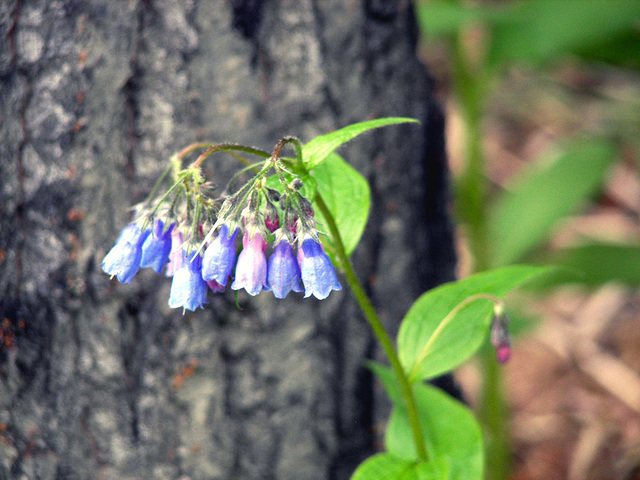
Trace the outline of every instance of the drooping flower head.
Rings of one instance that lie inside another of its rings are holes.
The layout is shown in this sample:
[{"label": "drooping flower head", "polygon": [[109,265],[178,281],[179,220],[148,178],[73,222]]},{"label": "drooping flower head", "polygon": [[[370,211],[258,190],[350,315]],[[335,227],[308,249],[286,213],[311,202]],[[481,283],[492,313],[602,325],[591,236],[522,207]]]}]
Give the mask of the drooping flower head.
[{"label": "drooping flower head", "polygon": [[205,250],[203,260],[203,269],[202,271],[203,279],[207,281],[214,280],[221,285],[225,286],[234,266],[236,255],[235,241],[238,231],[237,226],[230,234],[228,224],[222,224],[218,235]]},{"label": "drooping flower head", "polygon": [[188,256],[183,254],[182,266],[177,270],[173,276],[168,304],[172,308],[182,308],[188,310],[193,311],[207,303],[207,284],[202,278],[201,270],[202,266],[202,257],[198,254],[193,253]]},{"label": "drooping flower head", "polygon": [[235,279],[231,287],[234,290],[239,290],[243,288],[251,295],[256,296],[261,290],[268,290],[267,275],[267,264],[265,254],[267,244],[262,235],[256,231],[251,238],[249,230],[244,233],[243,242],[243,249],[239,255],[235,273]]},{"label": "drooping flower head", "polygon": [[104,258],[101,266],[107,275],[116,276],[121,283],[131,283],[131,281],[139,269],[142,256],[142,245],[149,234],[149,230],[142,231],[138,225],[131,224],[123,229],[116,243]]},{"label": "drooping flower head", "polygon": [[165,231],[165,223],[161,220],[155,220],[152,233],[148,235],[142,246],[142,256],[140,266],[152,268],[158,273],[160,273],[169,260],[169,256],[171,252],[172,240],[171,234],[175,225],[172,222]]},{"label": "drooping flower head", "polygon": [[301,285],[301,278],[300,269],[297,261],[293,254],[292,247],[288,240],[282,239],[275,247],[274,252],[270,257],[268,261],[267,278],[268,284],[273,292],[275,297],[280,299],[285,298],[290,291],[300,292],[304,291]]},{"label": "drooping flower head", "polygon": [[169,259],[165,273],[166,277],[172,277],[181,267],[183,263],[183,235],[179,232],[177,228],[173,228],[171,235],[171,248],[169,256]]},{"label": "drooping flower head", "polygon": [[305,298],[312,295],[321,300],[327,298],[329,294],[332,290],[341,290],[342,288],[337,278],[335,270],[329,258],[324,251],[322,245],[312,237],[308,236],[303,240],[301,245],[298,249],[298,262],[300,267],[302,280],[305,290]]}]

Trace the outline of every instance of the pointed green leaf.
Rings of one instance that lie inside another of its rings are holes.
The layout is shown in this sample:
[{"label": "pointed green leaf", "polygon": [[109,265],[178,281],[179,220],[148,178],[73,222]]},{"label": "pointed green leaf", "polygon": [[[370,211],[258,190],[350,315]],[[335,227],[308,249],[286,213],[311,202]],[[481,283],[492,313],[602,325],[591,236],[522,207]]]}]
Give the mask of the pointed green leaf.
[{"label": "pointed green leaf", "polygon": [[400,117],[387,117],[353,124],[333,132],[315,137],[303,147],[303,160],[305,168],[310,171],[321,165],[335,149],[359,135],[369,130],[389,125],[409,122],[418,123],[416,119]]},{"label": "pointed green leaf", "polygon": [[493,307],[492,301],[487,299],[478,299],[461,307],[470,297],[483,294],[501,297],[524,282],[537,276],[550,271],[550,267],[515,265],[481,273],[459,281],[442,285],[422,295],[411,307],[401,324],[398,336],[398,352],[402,364],[412,382],[429,379],[452,369],[470,357],[479,347],[485,338],[492,319]]},{"label": "pointed green leaf", "polygon": [[489,62],[493,65],[504,64],[510,61],[544,62],[568,53],[580,53],[596,47],[631,32],[637,33],[637,26],[640,19],[640,2],[636,0],[534,0],[519,3],[509,10],[511,21],[500,23],[493,29]]},{"label": "pointed green leaf", "polygon": [[[370,205],[370,191],[368,183],[365,178],[338,155],[333,153],[328,156],[324,162],[312,171],[310,175],[316,180],[317,190],[322,196],[336,223],[347,254],[350,255],[355,249],[363,233],[368,217]],[[318,207],[314,204],[315,214],[318,224],[318,229],[325,233],[329,233],[325,218]],[[334,248],[329,235],[321,237],[329,255],[335,263]]]},{"label": "pointed green leaf", "polygon": [[408,461],[397,458],[390,454],[386,453],[380,453],[369,458],[359,466],[352,476],[350,480],[448,480],[449,476],[449,467],[447,461],[439,458],[429,462]]},{"label": "pointed green leaf", "polygon": [[598,243],[593,243],[567,248],[559,252],[551,260],[560,267],[542,286],[554,285],[560,283],[580,283],[592,286],[597,286],[612,281],[621,282],[633,287],[640,287],[640,245],[629,245]]},{"label": "pointed green leaf", "polygon": [[603,43],[580,52],[580,56],[588,61],[604,62],[629,68],[635,68],[636,70],[640,68],[640,37],[634,30],[627,33],[616,38],[609,42]]},{"label": "pointed green leaf", "polygon": [[425,36],[451,35],[455,34],[463,27],[472,22],[485,22],[492,23],[503,20],[508,18],[508,11],[490,6],[486,6],[481,4],[465,4],[439,0],[430,0],[419,2],[416,6],[416,11],[418,20],[421,30]]},{"label": "pointed green leaf", "polygon": [[380,380],[388,395],[394,404],[402,405],[403,401],[397,379],[390,368],[374,361],[367,361],[366,365],[376,376]]},{"label": "pointed green leaf", "polygon": [[557,221],[573,212],[601,187],[604,177],[615,154],[615,149],[609,142],[601,140],[590,140],[575,143],[567,147],[561,154],[549,161],[541,161],[537,166],[544,164],[544,168],[536,168],[526,173],[507,190],[493,205],[488,223],[489,233],[489,244],[493,249],[493,265],[503,265],[519,261],[528,252],[546,238]]},{"label": "pointed green leaf", "polygon": [[[447,460],[450,470],[448,478],[452,480],[482,480],[484,465],[484,453],[481,429],[470,410],[466,407],[438,389],[426,384],[418,384],[413,387],[420,418],[421,425],[430,458]],[[389,453],[406,461],[417,460],[417,455],[406,410],[401,407],[395,406],[392,412],[385,436],[385,446]]]}]

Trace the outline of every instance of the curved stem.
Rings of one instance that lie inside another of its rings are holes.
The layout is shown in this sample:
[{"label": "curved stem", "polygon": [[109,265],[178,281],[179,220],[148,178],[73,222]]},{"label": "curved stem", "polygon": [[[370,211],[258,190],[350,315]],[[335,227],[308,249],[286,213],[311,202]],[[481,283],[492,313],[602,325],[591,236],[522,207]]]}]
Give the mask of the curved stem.
[{"label": "curved stem", "polygon": [[389,360],[392,369],[398,381],[407,412],[418,456],[422,460],[427,460],[427,453],[420,423],[417,407],[409,381],[403,369],[392,341],[385,329],[372,304],[355,274],[349,258],[345,250],[335,220],[319,192],[315,196],[315,201],[324,216],[334,241],[335,252],[341,263],[341,267],[357,301],[367,320]]},{"label": "curved stem", "polygon": [[207,143],[201,142],[203,143],[195,143],[186,147],[175,156],[181,161],[182,161],[186,155],[200,149],[206,149],[191,166],[198,167],[208,156],[217,151],[239,151],[251,154],[265,158],[269,158],[270,154],[260,149],[254,147],[250,147],[235,143],[218,143],[220,144]]},{"label": "curved stem", "polygon": [[225,143],[220,143],[222,144],[213,145],[208,148],[200,155],[192,165],[192,167],[199,167],[203,161],[216,151],[225,151],[230,150],[241,151],[247,153],[253,154],[264,158],[268,158],[269,154],[257,148],[242,146],[244,145]]},{"label": "curved stem", "polygon": [[296,152],[296,156],[300,162],[302,159],[302,146],[300,141],[297,137],[291,136],[286,136],[279,141],[276,145],[273,152],[272,157],[274,159],[278,159],[281,151],[284,146],[288,144],[293,144]]}]

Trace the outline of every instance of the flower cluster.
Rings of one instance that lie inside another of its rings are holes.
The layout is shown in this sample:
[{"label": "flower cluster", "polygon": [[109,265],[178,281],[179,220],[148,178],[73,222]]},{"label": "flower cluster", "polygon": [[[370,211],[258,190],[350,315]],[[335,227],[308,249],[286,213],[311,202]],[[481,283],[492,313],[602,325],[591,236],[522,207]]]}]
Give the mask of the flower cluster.
[{"label": "flower cluster", "polygon": [[[334,268],[320,241],[311,204],[300,192],[302,182],[271,157],[257,175],[235,193],[214,200],[207,195],[208,188],[198,166],[176,172],[175,181],[167,193],[140,206],[132,223],[123,229],[114,247],[108,252],[101,265],[105,272],[123,283],[130,283],[140,267],[147,267],[172,278],[169,306],[193,311],[207,303],[207,290],[222,292],[229,286],[233,290],[244,290],[251,295],[270,290],[277,299],[285,298],[290,291],[303,292],[305,297],[327,298],[332,290],[342,290]],[[272,169],[276,169],[282,192],[267,186],[267,173]],[[273,246],[267,260],[268,245],[271,241]],[[242,248],[238,254],[239,237],[242,237]]]}]

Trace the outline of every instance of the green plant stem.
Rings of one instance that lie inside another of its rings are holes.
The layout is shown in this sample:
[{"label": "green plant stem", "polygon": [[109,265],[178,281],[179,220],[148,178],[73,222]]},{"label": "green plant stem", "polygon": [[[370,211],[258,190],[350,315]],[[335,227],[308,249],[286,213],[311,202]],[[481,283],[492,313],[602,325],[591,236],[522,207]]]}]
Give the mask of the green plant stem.
[{"label": "green plant stem", "polygon": [[417,407],[409,381],[401,365],[399,358],[392,342],[374,308],[355,274],[350,260],[344,248],[335,220],[319,192],[315,196],[315,202],[324,216],[334,241],[335,252],[341,263],[341,267],[359,305],[388,358],[394,373],[398,381],[407,412],[418,456],[423,461],[427,461],[427,453],[420,423]]},{"label": "green plant stem", "polygon": [[[460,104],[461,113],[466,127],[465,144],[465,169],[457,183],[456,200],[458,204],[458,214],[468,228],[469,243],[474,261],[473,272],[481,272],[491,268],[492,262],[487,225],[487,200],[486,163],[482,144],[483,132],[483,104],[490,90],[491,74],[484,65],[472,65],[459,34],[452,42],[454,81],[455,92]],[[478,412],[479,417],[487,433],[487,471],[485,477],[492,480],[505,480],[509,477],[511,458],[506,405],[503,392],[500,367],[495,358],[495,353],[492,348],[488,347],[481,350],[480,357],[484,378]]]},{"label": "green plant stem", "polygon": [[215,144],[202,142],[204,143],[195,143],[188,146],[177,154],[177,158],[182,161],[186,155],[196,150],[206,148],[207,150],[194,162],[194,166],[199,166],[205,158],[216,151],[240,151],[265,158],[269,158],[270,154],[260,149],[252,147],[249,147],[235,143],[225,143]]},{"label": "green plant stem", "polygon": [[510,478],[511,464],[511,457],[510,438],[508,426],[508,411],[504,396],[501,367],[495,358],[495,351],[490,345],[486,345],[481,351],[479,355],[484,382],[483,380],[479,409],[479,416],[488,435],[486,439],[487,443],[487,472],[485,478],[503,480]]}]

